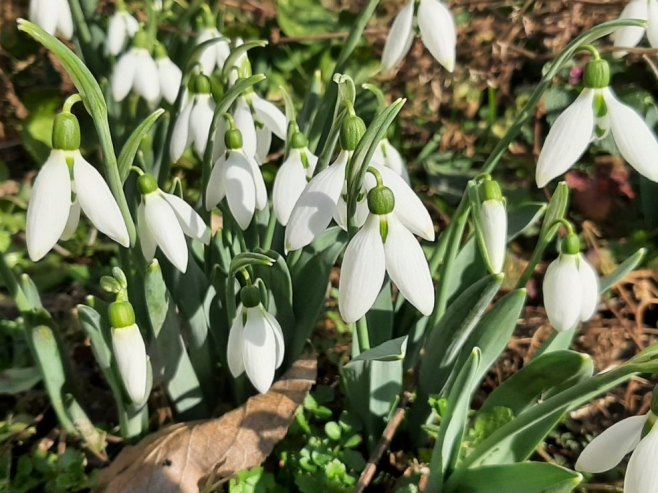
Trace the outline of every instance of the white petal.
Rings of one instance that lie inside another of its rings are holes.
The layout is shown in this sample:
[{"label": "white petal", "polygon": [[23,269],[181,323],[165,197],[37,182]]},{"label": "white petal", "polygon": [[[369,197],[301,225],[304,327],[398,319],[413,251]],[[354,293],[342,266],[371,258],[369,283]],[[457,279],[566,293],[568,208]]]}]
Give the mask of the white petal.
[{"label": "white petal", "polygon": [[605,90],[603,94],[607,105],[611,131],[616,145],[624,159],[641,174],[650,180],[658,182],[658,142],[654,134],[643,119],[635,110],[619,101],[610,90]]},{"label": "white petal", "polygon": [[61,235],[60,239],[65,241],[71,238],[74,234],[77,229],[79,223],[80,215],[80,211],[81,211],[79,202],[76,199],[71,205],[66,225]]},{"label": "white petal", "polygon": [[618,422],[605,430],[591,441],[585,448],[579,456],[575,466],[575,470],[592,473],[600,473],[611,469],[621,462],[624,456],[634,450],[640,441],[642,431],[647,419],[646,415],[630,417]]},{"label": "white petal", "polygon": [[243,337],[243,332],[244,328],[243,323],[243,309],[241,304],[237,311],[236,316],[230,329],[227,347],[227,361],[229,369],[233,377],[236,378],[244,372],[244,367],[242,351]]},{"label": "white petal", "polygon": [[160,99],[160,89],[158,68],[154,60],[146,50],[139,50],[139,61],[135,76],[134,85],[136,93],[140,95],[146,100],[150,102],[154,102]]},{"label": "white petal", "polygon": [[127,12],[122,12],[122,16],[124,23],[125,29],[128,36],[132,38],[139,30],[139,23],[136,18],[131,15]]},{"label": "white petal", "polygon": [[648,17],[647,36],[650,43],[651,47],[658,48],[658,0],[648,0]]},{"label": "white petal", "polygon": [[63,38],[67,39],[71,39],[73,36],[74,27],[73,22],[72,15],[68,1],[62,1],[58,9],[57,26],[57,30]]},{"label": "white petal", "polygon": [[256,157],[258,162],[262,164],[266,161],[268,156],[271,145],[272,139],[272,134],[270,130],[266,127],[257,125],[256,128],[257,143],[256,150]]},{"label": "white petal", "polygon": [[167,201],[172,208],[184,233],[188,236],[199,240],[206,244],[210,242],[210,230],[201,217],[189,204],[177,196],[169,193],[161,192],[161,196]]},{"label": "white petal", "polygon": [[[612,35],[615,47],[625,47],[629,48],[634,47],[640,42],[645,33],[645,29],[641,27],[623,27],[616,30]],[[634,19],[647,20],[648,16],[647,0],[631,0],[622,11],[619,19]],[[619,57],[623,56],[627,53],[622,51],[616,51],[613,56]]]},{"label": "white petal", "polygon": [[658,461],[658,428],[654,425],[650,432],[641,440],[632,455],[627,467],[624,485],[624,493],[654,493],[658,484],[658,468],[655,466]]},{"label": "white petal", "polygon": [[230,54],[231,49],[228,42],[220,32],[219,34],[223,39],[215,43],[214,47],[216,63],[218,69],[222,69],[226,61]]},{"label": "white petal", "polygon": [[552,262],[547,269],[543,283],[544,305],[550,322],[557,331],[566,331],[576,326],[580,319],[582,303],[582,296],[576,255],[561,254],[559,258]]},{"label": "white petal", "polygon": [[236,127],[241,131],[243,142],[243,149],[248,156],[256,156],[257,138],[255,124],[251,110],[244,98],[240,97],[237,101],[233,116],[235,120]]},{"label": "white petal", "polygon": [[136,226],[142,252],[144,257],[147,262],[151,262],[153,259],[156,251],[157,245],[156,241],[151,232],[144,212],[144,203],[140,202],[137,211],[137,222]]},{"label": "white petal", "polygon": [[594,128],[594,111],[593,107],[594,91],[590,89],[584,89],[578,97],[557,119],[551,128],[539,156],[536,171],[536,180],[538,187],[542,188],[552,179],[562,174],[575,164],[589,146]]},{"label": "white petal", "polygon": [[132,49],[121,56],[114,68],[111,81],[112,92],[113,98],[117,101],[122,101],[129,93],[133,86],[139,62],[139,58],[135,54]]},{"label": "white petal", "polygon": [[76,151],[74,157],[73,178],[78,200],[84,213],[97,229],[124,247],[129,247],[130,242],[126,225],[118,205],[107,184],[99,172]]},{"label": "white petal", "polygon": [[256,194],[255,197],[255,205],[257,210],[263,210],[267,205],[267,189],[259,166],[255,158],[248,155],[246,157],[249,163]]},{"label": "white petal", "polygon": [[118,55],[125,45],[127,41],[126,23],[123,18],[122,12],[116,11],[110,18],[108,25],[108,29],[106,43],[107,52],[112,55]]},{"label": "white petal", "polygon": [[409,184],[410,181],[405,162],[398,150],[385,138],[381,141],[379,146],[377,146],[375,154],[373,157],[373,162],[389,168],[399,175]]},{"label": "white petal", "polygon": [[71,205],[71,185],[69,171],[66,161],[65,151],[53,150],[39,172],[33,185],[31,198],[27,210],[26,240],[28,252],[31,259],[36,262],[45,256],[48,251],[53,247],[61,236],[66,226]]},{"label": "white petal", "polygon": [[171,104],[175,102],[179,91],[182,78],[182,72],[179,67],[174,64],[169,58],[165,57],[155,61],[158,69],[159,80],[161,93],[165,100]]},{"label": "white petal", "polygon": [[507,214],[502,201],[496,200],[485,200],[482,204],[480,212],[480,220],[482,227],[484,239],[490,261],[495,273],[498,273],[502,271],[505,258],[507,234]]},{"label": "white petal", "polygon": [[266,321],[259,307],[245,309],[247,318],[243,333],[242,353],[245,370],[251,382],[260,393],[264,393],[268,391],[273,381],[277,357],[275,335]]},{"label": "white petal", "polygon": [[292,149],[288,157],[281,166],[276,175],[273,190],[273,202],[274,210],[279,221],[284,226],[287,224],[295,204],[304,190],[307,184],[306,171],[302,163],[300,149]]},{"label": "white petal", "polygon": [[283,361],[285,350],[284,339],[282,330],[280,325],[277,319],[273,315],[269,313],[262,307],[262,312],[266,320],[269,324],[272,331],[275,337],[276,349],[276,368],[279,368]]},{"label": "white petal", "polygon": [[192,135],[190,131],[190,120],[191,114],[194,104],[194,100],[190,100],[183,108],[175,124],[170,145],[170,158],[171,162],[175,162],[179,160],[185,150],[190,144],[192,140]]},{"label": "white petal", "polygon": [[201,156],[204,154],[208,139],[214,111],[215,105],[210,94],[200,94],[196,96],[196,100],[190,116],[190,129],[197,153]]},{"label": "white petal", "polygon": [[32,14],[30,19],[51,35],[55,35],[57,29],[58,19],[58,9],[59,5],[55,1],[36,2],[36,5],[34,9],[30,9]]},{"label": "white petal", "polygon": [[173,210],[165,199],[164,199],[156,192],[143,195],[144,205],[144,216],[150,231],[159,247],[172,264],[181,272],[186,272],[188,260],[188,251],[183,232],[180,226]]},{"label": "white petal", "polygon": [[215,163],[210,176],[205,198],[205,206],[208,211],[212,210],[225,196],[225,176],[224,176],[226,164],[226,156],[222,155]]},{"label": "white petal", "polygon": [[582,298],[581,301],[581,309],[580,320],[585,321],[590,320],[597,311],[599,300],[599,281],[597,273],[582,254],[579,256],[578,269],[580,277]]},{"label": "white petal", "polygon": [[385,274],[385,261],[384,246],[380,234],[379,217],[371,214],[362,228],[350,241],[345,252],[341,268],[339,287],[339,310],[344,321],[348,323],[355,322],[365,315],[374,303],[381,289]]},{"label": "white petal", "polygon": [[226,191],[227,201],[231,212],[241,229],[245,230],[250,224],[254,214],[256,206],[256,197],[257,193],[252,170],[252,166],[246,156],[240,152],[236,151],[230,151],[224,169],[224,187]]},{"label": "white petal", "polygon": [[427,260],[420,245],[416,239],[399,221],[394,214],[389,214],[388,219],[388,234],[384,246],[386,261],[386,269],[392,281],[396,284],[402,295],[424,315],[428,315],[432,312],[434,305],[434,288]]},{"label": "white petal", "polygon": [[286,138],[288,122],[282,111],[272,103],[256,95],[253,95],[251,101],[257,120],[261,122],[273,133],[281,140],[285,140]]},{"label": "white petal", "polygon": [[430,215],[420,199],[400,175],[396,173],[389,168],[381,168],[380,171],[385,186],[389,187],[393,191],[395,198],[395,203],[394,212],[397,217],[403,224],[407,228],[413,233],[429,241],[434,241],[434,226]]},{"label": "white petal", "polygon": [[381,63],[384,71],[388,71],[400,63],[409,50],[414,37],[413,24],[414,0],[412,0],[398,13],[390,29],[382,55],[382,59]]},{"label": "white petal", "polygon": [[144,342],[137,325],[134,324],[124,328],[112,328],[112,340],[113,352],[121,378],[123,382],[125,390],[133,403],[139,403],[143,402],[146,396],[147,380],[147,358]]},{"label": "white petal", "polygon": [[315,176],[307,185],[293,208],[285,233],[285,251],[297,250],[311,243],[315,237],[326,229],[330,222],[339,199],[345,179],[346,164],[349,158],[349,153],[343,150],[332,165]]},{"label": "white petal", "polygon": [[[212,44],[206,48],[205,48],[199,59],[202,68],[202,72],[209,77],[213,72],[217,63],[217,52]],[[214,28],[210,28],[202,31],[197,39],[197,44],[200,44],[208,40],[216,38],[221,34]]]},{"label": "white petal", "polygon": [[455,22],[451,12],[440,0],[421,0],[418,8],[417,19],[420,31],[421,38],[424,44],[436,60],[451,73],[454,69],[456,54],[456,46],[457,38]]}]

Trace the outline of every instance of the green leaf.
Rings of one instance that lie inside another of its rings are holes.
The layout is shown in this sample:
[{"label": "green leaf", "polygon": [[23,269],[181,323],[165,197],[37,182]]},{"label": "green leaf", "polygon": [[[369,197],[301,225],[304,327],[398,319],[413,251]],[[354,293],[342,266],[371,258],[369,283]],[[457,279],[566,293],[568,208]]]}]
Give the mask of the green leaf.
[{"label": "green leaf", "polygon": [[430,493],[436,493],[441,491],[441,486],[444,480],[456,463],[466,427],[471,398],[479,380],[478,375],[478,370],[481,354],[479,348],[474,348],[463,366],[460,370],[447,398],[445,411],[441,417],[441,422],[432,455],[430,466],[430,475],[426,491]]},{"label": "green leaf", "polygon": [[254,40],[245,42],[231,50],[230,54],[224,63],[222,70],[222,78],[225,82],[229,80],[230,72],[234,69],[235,65],[239,58],[250,50],[254,48],[267,46],[268,42],[264,40]]},{"label": "green leaf", "polygon": [[159,118],[166,111],[163,109],[157,109],[141,122],[135,129],[125,143],[118,158],[118,164],[119,174],[122,182],[124,182],[128,176],[132,164],[138,151],[143,138],[147,136],[153,126]]},{"label": "green leaf", "polygon": [[569,493],[583,480],[582,475],[570,470],[553,464],[536,462],[527,462],[518,464],[500,465],[487,466],[470,469],[467,474],[459,476],[459,480],[449,480],[446,486],[446,493],[490,493],[494,492],[515,493]]},{"label": "green leaf", "polygon": [[600,280],[600,292],[603,293],[625,278],[630,273],[643,261],[647,252],[646,248],[640,248],[637,252],[623,262],[614,272]]},{"label": "green leaf", "polygon": [[353,359],[355,361],[396,361],[404,359],[406,351],[407,339],[407,335],[399,338],[387,341],[375,347],[360,354]]},{"label": "green leaf", "polygon": [[44,163],[50,153],[52,132],[54,117],[59,110],[62,103],[62,97],[59,91],[53,90],[31,92],[21,96],[21,101],[25,106],[28,111],[28,116],[20,127],[21,142],[23,146],[37,163]]},{"label": "green leaf", "polygon": [[591,358],[586,354],[573,351],[556,351],[539,356],[531,361],[528,365],[522,368],[504,382],[491,393],[481,408],[483,412],[491,411],[496,407],[506,407],[511,409],[517,416],[528,408],[538,403],[543,394],[557,387],[569,387],[591,376],[593,371],[593,363]]},{"label": "green leaf", "polygon": [[547,207],[544,221],[540,233],[539,237],[548,243],[552,240],[552,235],[548,237],[549,230],[551,229],[556,221],[564,217],[569,203],[569,190],[567,184],[564,182],[560,182],[557,186],[555,191]]},{"label": "green leaf", "polygon": [[0,394],[5,394],[14,395],[29,390],[42,380],[41,374],[38,368],[32,367],[28,367],[26,368],[9,368],[0,372]]},{"label": "green leaf", "polygon": [[279,0],[277,3],[277,21],[283,32],[290,37],[298,37],[311,36],[320,34],[333,33],[339,31],[338,26],[338,17],[331,11],[324,7],[321,2],[314,0]]}]

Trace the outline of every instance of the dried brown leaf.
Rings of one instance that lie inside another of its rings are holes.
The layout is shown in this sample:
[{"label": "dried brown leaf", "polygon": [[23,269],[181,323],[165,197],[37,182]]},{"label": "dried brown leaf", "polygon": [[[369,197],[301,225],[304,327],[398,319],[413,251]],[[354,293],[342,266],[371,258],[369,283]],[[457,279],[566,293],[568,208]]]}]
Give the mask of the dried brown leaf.
[{"label": "dried brown leaf", "polygon": [[215,479],[228,477],[238,471],[251,468],[261,464],[271,452],[275,444],[285,436],[297,409],[315,381],[317,365],[315,357],[306,357],[297,361],[283,377],[265,394],[252,397],[242,406],[216,419],[171,425],[146,438],[133,447],[126,447],[109,467],[100,475],[98,491],[105,493],[197,493],[202,479],[212,474]]}]

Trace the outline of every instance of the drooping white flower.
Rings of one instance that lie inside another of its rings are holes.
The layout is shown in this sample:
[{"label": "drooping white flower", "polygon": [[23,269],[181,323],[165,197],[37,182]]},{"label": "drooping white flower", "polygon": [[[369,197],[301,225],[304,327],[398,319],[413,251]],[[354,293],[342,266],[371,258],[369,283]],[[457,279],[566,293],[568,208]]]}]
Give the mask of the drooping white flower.
[{"label": "drooping white flower", "polygon": [[249,286],[242,289],[241,294],[242,302],[237,309],[237,313],[230,330],[227,348],[227,357],[229,369],[234,378],[245,372],[255,388],[261,393],[266,393],[271,386],[274,378],[275,371],[282,364],[285,350],[282,329],[276,318],[267,311],[260,302],[260,297],[256,286]]},{"label": "drooping white flower", "polygon": [[278,220],[283,226],[287,224],[294,206],[313,174],[318,158],[310,152],[307,146],[307,141],[303,134],[296,132],[292,138],[290,153],[277,172],[273,188],[273,206]]},{"label": "drooping white flower", "polygon": [[111,83],[113,98],[117,101],[122,101],[132,91],[149,102],[157,102],[161,97],[158,68],[148,48],[150,42],[147,33],[141,31],[135,35],[133,47],[121,56],[114,68],[111,79]]},{"label": "drooping white flower", "polygon": [[[405,298],[423,314],[428,315],[432,312],[434,304],[434,290],[430,270],[421,246],[414,236],[414,232],[429,240],[434,240],[434,230],[430,216],[420,201],[400,176],[385,168],[380,171],[381,182],[368,192],[368,206],[370,213],[363,226],[349,242],[342,262],[338,298],[340,315],[348,323],[356,321],[365,315],[374,303],[381,289],[386,272]],[[402,190],[406,187],[404,193],[397,194],[395,190]]]},{"label": "drooping white flower", "polygon": [[215,163],[210,176],[205,201],[206,209],[211,210],[222,200],[226,197],[229,209],[241,229],[245,230],[251,222],[256,210],[264,210],[267,206],[267,190],[259,166],[254,157],[248,155],[243,147],[241,132],[235,127],[226,132],[225,142],[227,150]]},{"label": "drooping white flower", "polygon": [[[658,484],[658,470],[655,466],[658,459],[658,428],[654,425],[656,417],[650,414],[639,416],[633,416],[620,421],[604,431],[587,445],[578,459],[575,468],[579,471],[594,473],[599,473],[611,469],[621,462],[625,455],[632,453],[626,472],[624,484],[624,493],[654,493]],[[643,437],[643,431],[650,425],[648,433]]]},{"label": "drooping white flower", "polygon": [[504,201],[501,194],[499,185],[494,180],[488,180],[484,182],[484,199],[481,205],[479,221],[482,228],[484,243],[493,273],[498,273],[502,272],[505,258],[507,238],[507,214]]},{"label": "drooping white flower", "polygon": [[110,18],[108,25],[108,31],[106,41],[106,52],[112,55],[116,56],[125,48],[129,41],[139,30],[139,23],[130,13],[123,9],[118,9]]},{"label": "drooping white flower", "polygon": [[135,315],[131,304],[126,301],[118,301],[111,304],[108,309],[111,328],[111,334],[113,353],[121,380],[128,396],[133,404],[140,405],[147,399],[148,386],[148,359],[144,342],[139,329],[135,322]]},{"label": "drooping white flower", "polygon": [[242,132],[245,152],[249,155],[257,158],[261,164],[265,161],[271,145],[272,134],[285,141],[287,130],[287,120],[284,114],[272,103],[262,98],[252,91],[237,100],[233,116],[235,120],[236,127]]},{"label": "drooping white flower", "polygon": [[589,320],[596,312],[599,300],[599,286],[598,277],[594,269],[580,252],[580,246],[577,236],[573,234],[569,234],[562,244],[562,252],[558,258],[551,263],[547,269],[543,282],[544,304],[550,322],[557,331],[565,331],[574,328],[578,323]]},{"label": "drooping white flower", "polygon": [[577,98],[557,119],[550,130],[538,159],[536,174],[537,186],[543,187],[554,178],[562,174],[575,164],[586,150],[593,139],[601,138],[610,133],[622,157],[641,174],[652,181],[658,181],[658,165],[655,158],[658,153],[658,141],[644,120],[635,110],[618,100],[608,85],[609,79],[607,63],[601,59],[589,63],[585,73],[586,87]]},{"label": "drooping white flower", "polygon": [[27,212],[26,240],[29,256],[34,261],[40,260],[52,249],[59,239],[67,239],[74,233],[79,221],[81,209],[96,228],[124,247],[128,247],[130,243],[127,228],[118,205],[106,183],[98,171],[83,158],[79,150],[80,140],[79,126],[76,118],[69,112],[57,114],[53,129],[53,148],[47,160],[39,172],[33,186],[32,193]]},{"label": "drooping white flower", "polygon": [[72,39],[74,29],[72,16],[68,0],[30,0],[29,13],[29,19],[47,32],[52,35],[58,34],[65,39]]},{"label": "drooping white flower", "polygon": [[404,179],[408,184],[410,181],[408,172],[405,161],[398,150],[393,146],[387,138],[384,138],[376,148],[375,152],[372,159],[372,164],[379,167],[384,166],[391,169],[404,178]]},{"label": "drooping white flower", "polygon": [[228,40],[214,27],[203,28],[196,41],[198,45],[210,40],[220,39],[204,49],[199,60],[204,74],[210,76],[216,69],[221,70],[230,54],[230,48]]},{"label": "drooping white flower", "polygon": [[[454,70],[456,54],[457,33],[454,18],[449,9],[439,0],[420,0],[416,17],[422,41],[428,50],[439,63],[450,72]],[[414,37],[414,8],[416,1],[412,0],[399,12],[393,23],[382,54],[382,67],[386,72],[399,64],[409,51]]]},{"label": "drooping white flower", "polygon": [[182,70],[167,56],[166,52],[162,52],[161,50],[156,50],[156,57],[155,61],[158,72],[158,78],[161,94],[164,99],[171,104],[175,102],[179,92],[182,79]]},{"label": "drooping white flower", "polygon": [[185,236],[199,240],[205,244],[210,242],[210,230],[193,208],[183,200],[175,195],[164,192],[158,188],[155,178],[147,173],[138,178],[138,183],[142,196],[137,212],[137,228],[143,255],[147,261],[151,261],[155,254],[156,248],[159,247],[170,262],[180,271],[185,273],[188,263],[188,252]]},{"label": "drooping white flower", "polygon": [[198,154],[202,156],[205,151],[215,108],[215,104],[210,89],[210,81],[206,76],[199,74],[195,78],[190,92],[174,127],[170,144],[170,158],[172,162],[178,161],[186,149],[193,144]]},{"label": "drooping white flower", "polygon": [[[637,19],[647,21],[647,28],[632,26],[627,26],[617,29],[612,35],[615,48],[632,48],[638,45],[646,33],[647,37],[652,48],[658,48],[658,0],[631,0],[621,12],[620,19]],[[615,51],[614,56],[618,58],[623,56],[627,53],[624,51]]]}]

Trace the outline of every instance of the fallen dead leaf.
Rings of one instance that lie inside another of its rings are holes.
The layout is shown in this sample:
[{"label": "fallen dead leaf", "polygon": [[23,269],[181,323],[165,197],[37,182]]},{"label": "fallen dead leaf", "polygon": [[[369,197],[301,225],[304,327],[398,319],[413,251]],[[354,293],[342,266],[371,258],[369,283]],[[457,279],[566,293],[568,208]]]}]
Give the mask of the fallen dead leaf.
[{"label": "fallen dead leaf", "polygon": [[254,467],[262,463],[271,452],[275,444],[285,436],[297,409],[316,380],[317,361],[313,355],[297,360],[281,380],[277,381],[266,394],[251,397],[244,405],[216,419],[171,425],[146,438],[134,446],[125,448],[108,468],[100,474],[97,491],[105,493],[199,493],[199,481],[212,474],[215,479],[228,477],[236,472]]}]

